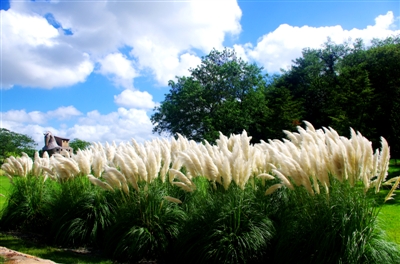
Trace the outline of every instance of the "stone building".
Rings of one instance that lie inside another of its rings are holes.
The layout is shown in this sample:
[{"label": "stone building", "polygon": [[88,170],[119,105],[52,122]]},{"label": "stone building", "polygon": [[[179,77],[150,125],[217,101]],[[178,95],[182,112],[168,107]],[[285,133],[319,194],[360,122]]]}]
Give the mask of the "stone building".
[{"label": "stone building", "polygon": [[56,153],[61,154],[63,150],[67,152],[72,156],[73,150],[69,145],[69,139],[53,136],[51,132],[49,131],[44,134],[44,137],[45,145],[42,149],[43,153],[47,152],[49,156],[50,156]]}]

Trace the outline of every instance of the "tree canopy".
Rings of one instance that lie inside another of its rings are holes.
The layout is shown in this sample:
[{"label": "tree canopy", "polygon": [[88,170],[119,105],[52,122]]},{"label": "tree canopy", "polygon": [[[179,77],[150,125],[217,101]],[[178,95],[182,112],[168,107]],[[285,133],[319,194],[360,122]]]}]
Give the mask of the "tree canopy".
[{"label": "tree canopy", "polygon": [[253,142],[284,137],[282,130],[291,130],[303,120],[310,121],[316,128],[332,127],[344,136],[350,136],[350,127],[360,132],[374,143],[376,149],[379,145],[381,135],[390,143],[392,157],[400,158],[400,133],[396,126],[400,121],[400,35],[380,40],[374,39],[371,46],[366,47],[362,40],[358,39],[351,43],[336,44],[329,39],[320,49],[307,48],[302,51],[302,56],[294,60],[291,68],[278,75],[269,76],[263,73],[262,68],[254,64],[250,64],[237,57],[234,51],[226,49],[221,52],[214,49],[210,54],[202,58],[201,65],[194,69],[190,69],[190,76],[177,77],[176,81],[169,81],[170,90],[165,99],[155,110],[151,120],[154,125],[153,132],[174,134],[179,133],[191,139],[212,141],[218,137],[218,130],[226,135],[240,133],[244,128],[253,138]]},{"label": "tree canopy", "polygon": [[214,49],[206,56],[202,58],[201,65],[194,69],[190,69],[190,76],[177,77],[177,81],[169,81],[170,90],[165,99],[156,109],[150,120],[155,125],[153,131],[160,133],[166,132],[172,134],[179,133],[193,140],[200,141],[204,139],[212,141],[219,137],[219,131],[226,135],[240,133],[245,129],[257,140],[264,138],[262,126],[267,125],[273,113],[267,104],[266,81],[267,76],[262,74],[262,69],[254,64],[250,64],[237,57],[233,50],[225,49],[221,52]]},{"label": "tree canopy", "polygon": [[3,163],[4,159],[10,156],[20,156],[24,152],[31,157],[33,157],[36,150],[37,143],[29,136],[27,135],[16,133],[4,128],[0,128],[0,163]]},{"label": "tree canopy", "polygon": [[359,39],[352,44],[345,43],[338,45],[328,40],[321,49],[304,49],[302,57],[295,59],[290,70],[286,71],[272,83],[272,87],[283,87],[288,88],[295,101],[299,102],[303,111],[302,119],[311,122],[315,127],[331,126],[341,134],[348,136],[350,132],[350,127],[360,132],[378,145],[381,136],[385,137],[390,143],[393,156],[400,156],[400,139],[396,125],[400,120],[400,36],[388,38],[384,40],[374,40],[370,47],[365,47],[363,41]]},{"label": "tree canopy", "polygon": [[69,145],[73,150],[75,154],[79,149],[83,150],[87,148],[91,145],[91,143],[80,139],[79,138],[75,138],[69,142]]}]

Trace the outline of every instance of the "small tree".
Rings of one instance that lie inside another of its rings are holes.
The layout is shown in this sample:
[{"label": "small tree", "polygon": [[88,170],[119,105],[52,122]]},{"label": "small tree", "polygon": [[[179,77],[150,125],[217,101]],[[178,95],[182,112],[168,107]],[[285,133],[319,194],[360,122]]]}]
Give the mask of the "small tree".
[{"label": "small tree", "polygon": [[76,138],[69,142],[69,147],[70,145],[71,149],[72,147],[75,154],[80,148],[82,150],[88,148],[91,144],[92,143]]},{"label": "small tree", "polygon": [[213,49],[208,56],[203,57],[200,65],[194,69],[190,69],[190,77],[177,77],[177,81],[169,81],[170,91],[166,96],[164,101],[156,108],[151,120],[154,125],[153,132],[174,134],[179,133],[190,139],[198,141],[205,139],[213,142],[219,135],[219,131],[226,135],[240,133],[245,129],[252,135],[252,129],[257,127],[255,123],[262,121],[269,115],[264,93],[266,87],[265,76],[261,73],[262,69],[254,64],[249,64],[236,56],[234,51],[226,49],[221,52]]},{"label": "small tree", "polygon": [[27,135],[16,133],[4,128],[0,128],[0,163],[3,163],[4,159],[10,156],[20,156],[24,152],[31,157],[33,157],[36,150],[37,143],[29,136]]}]

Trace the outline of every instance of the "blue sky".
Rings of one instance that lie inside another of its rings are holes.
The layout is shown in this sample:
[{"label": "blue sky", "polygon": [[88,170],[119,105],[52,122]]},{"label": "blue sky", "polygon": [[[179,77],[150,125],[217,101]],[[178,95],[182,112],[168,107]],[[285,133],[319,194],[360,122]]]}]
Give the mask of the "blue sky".
[{"label": "blue sky", "polygon": [[198,66],[201,57],[209,53],[214,48],[221,50],[225,47],[233,48],[245,60],[263,67],[266,73],[276,73],[281,68],[287,69],[291,64],[291,60],[301,56],[301,50],[306,47],[319,48],[328,36],[338,44],[350,39],[362,38],[367,45],[373,38],[383,38],[400,33],[400,1],[232,1],[226,0],[198,1],[8,1],[1,0],[1,55],[0,126],[19,133],[27,134],[37,141],[39,149],[43,146],[43,132],[50,130],[54,135],[70,138],[78,138],[92,142],[128,141],[133,138],[140,142],[159,136],[152,133],[151,110],[162,101],[169,90],[167,83],[176,76],[188,75],[188,68]]}]

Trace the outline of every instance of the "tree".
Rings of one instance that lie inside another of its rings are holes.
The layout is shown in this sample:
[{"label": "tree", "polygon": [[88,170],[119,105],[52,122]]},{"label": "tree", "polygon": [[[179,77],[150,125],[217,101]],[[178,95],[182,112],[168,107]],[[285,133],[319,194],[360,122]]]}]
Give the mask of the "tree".
[{"label": "tree", "polygon": [[244,128],[251,135],[256,123],[268,117],[269,113],[264,94],[266,87],[265,76],[261,73],[262,69],[253,64],[249,64],[237,57],[234,51],[225,49],[221,52],[213,49],[208,56],[202,57],[201,65],[194,69],[190,69],[190,76],[177,77],[177,81],[169,81],[170,90],[161,104],[154,109],[155,113],[151,116],[151,120],[154,125],[153,132],[174,134],[179,133],[191,139],[198,141],[205,139],[212,142],[219,137],[219,131],[227,135],[241,133]]},{"label": "tree", "polygon": [[3,163],[6,158],[10,156],[20,156],[24,152],[31,157],[33,157],[36,150],[37,143],[29,136],[22,134],[17,133],[1,127],[0,132],[0,163]]},{"label": "tree", "polygon": [[72,148],[73,148],[75,154],[80,148],[82,150],[88,148],[91,144],[92,143],[76,138],[69,142],[69,146]]},{"label": "tree", "polygon": [[[371,140],[375,148],[380,147],[380,136],[386,137],[391,147],[391,153],[393,157],[400,157],[400,133],[398,127],[400,119],[400,35],[382,40],[374,40],[371,47],[366,48],[360,39],[356,40],[352,45],[346,44],[337,45],[328,40],[321,49],[304,49],[301,57],[294,60],[291,69],[274,79],[270,86],[281,89],[287,89],[295,102],[299,103],[301,107],[302,119],[309,121],[317,128],[331,126],[344,136],[349,136],[351,127],[358,131]],[[273,110],[273,104],[269,103],[269,108]]]},{"label": "tree", "polygon": [[372,106],[374,110],[374,117],[372,125],[375,127],[377,132],[376,141],[378,141],[380,136],[384,136],[391,146],[391,155],[396,158],[400,158],[400,133],[398,127],[400,120],[400,34],[396,37],[391,37],[381,41],[375,40],[373,46],[367,51],[366,58],[366,62],[364,67],[367,72],[371,86],[374,90],[374,100]]}]

